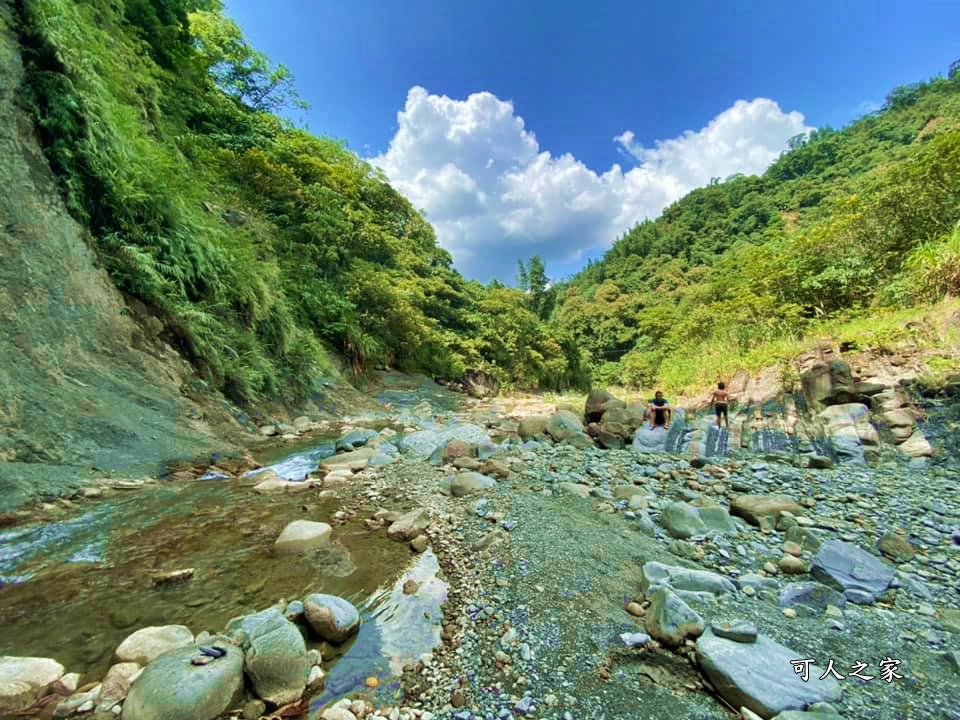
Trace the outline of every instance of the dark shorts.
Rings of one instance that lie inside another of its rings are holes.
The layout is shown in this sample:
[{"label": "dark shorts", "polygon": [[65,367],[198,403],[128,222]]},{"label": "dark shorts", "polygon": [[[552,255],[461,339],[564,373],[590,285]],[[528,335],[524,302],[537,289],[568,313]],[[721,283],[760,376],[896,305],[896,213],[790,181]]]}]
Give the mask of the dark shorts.
[{"label": "dark shorts", "polygon": [[718,418],[722,416],[726,418],[728,417],[727,410],[727,403],[715,403],[715,413]]}]

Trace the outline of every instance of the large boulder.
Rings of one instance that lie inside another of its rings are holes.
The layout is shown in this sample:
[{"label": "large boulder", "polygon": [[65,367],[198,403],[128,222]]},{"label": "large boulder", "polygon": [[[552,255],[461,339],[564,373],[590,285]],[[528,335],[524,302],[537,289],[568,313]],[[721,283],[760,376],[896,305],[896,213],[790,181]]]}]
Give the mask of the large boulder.
[{"label": "large boulder", "polygon": [[689,504],[680,502],[670,502],[660,510],[660,522],[672,537],[679,539],[686,539],[699,535],[727,535],[736,534],[738,530],[736,525],[726,508],[718,505],[702,507],[693,506]]},{"label": "large boulder", "polygon": [[115,662],[133,662],[142,666],[147,665],[159,656],[173,649],[190,645],[194,642],[194,634],[184,625],[168,625],[166,626],[154,626],[143,628],[126,637],[116,649],[114,655]]},{"label": "large boulder", "polygon": [[358,631],[360,623],[360,615],[355,606],[346,600],[336,596],[318,593],[314,593],[304,598],[304,605],[305,617],[312,630],[325,640],[336,643],[341,643]]},{"label": "large boulder", "polygon": [[281,533],[275,542],[274,546],[277,551],[283,553],[298,553],[322,545],[329,544],[333,528],[327,523],[303,520],[297,520],[288,524]]},{"label": "large boulder", "polygon": [[279,608],[270,608],[263,611],[233,619],[228,625],[227,634],[236,638],[244,651],[244,668],[255,693],[264,701],[280,705],[296,701],[303,695],[313,661],[307,654],[304,638],[296,627]]},{"label": "large boulder", "polygon": [[785,710],[803,710],[818,702],[837,702],[841,696],[841,687],[832,676],[819,681],[812,667],[809,674],[815,676],[806,682],[794,670],[793,661],[804,658],[804,654],[783,646],[766,636],[759,635],[754,643],[743,643],[717,636],[708,630],[697,641],[697,660],[702,670],[721,697],[733,708],[745,707],[764,718],[770,718]]},{"label": "large boulder", "polygon": [[450,483],[450,492],[455,497],[462,497],[476,493],[493,487],[497,484],[494,479],[476,472],[459,472]]},{"label": "large boulder", "polygon": [[398,444],[400,450],[409,455],[416,457],[429,457],[440,447],[452,440],[460,440],[476,446],[486,446],[490,444],[490,437],[485,430],[477,425],[466,423],[455,423],[441,430],[423,430],[411,433],[403,437]]},{"label": "large boulder", "polygon": [[548,421],[546,425],[545,431],[554,441],[559,442],[572,438],[575,436],[583,434],[583,425],[579,418],[573,413],[565,410],[561,410],[552,416]]},{"label": "large boulder", "polygon": [[611,400],[615,399],[610,393],[605,390],[599,389],[591,389],[585,402],[584,411],[584,415],[587,422],[599,422],[603,415],[606,403]]},{"label": "large boulder", "polygon": [[865,405],[858,403],[844,403],[830,406],[819,412],[816,417],[822,424],[823,437],[828,440],[838,458],[856,462],[863,462],[865,458],[863,449],[865,445],[874,446],[879,443],[879,434],[870,421],[870,413]]},{"label": "large boulder", "polygon": [[155,659],[132,684],[122,709],[122,720],[211,720],[221,715],[241,698],[244,684],[243,673],[243,653],[239,647],[226,643],[217,644],[226,651],[223,656],[212,659],[208,664],[196,665],[191,661],[204,657],[199,645],[190,645],[172,650]]},{"label": "large boulder", "polygon": [[64,676],[64,667],[54,660],[46,658],[30,657],[2,656],[0,660],[0,714],[7,716],[31,706],[42,696],[46,694],[48,687]]},{"label": "large boulder", "polygon": [[521,419],[518,425],[518,432],[522,440],[525,441],[544,435],[549,417],[545,416],[531,416]]},{"label": "large boulder", "polygon": [[859,397],[849,364],[842,361],[835,361],[817,365],[800,375],[803,394],[808,403],[815,408],[831,405],[855,402]]},{"label": "large boulder", "polygon": [[841,592],[846,599],[857,604],[872,604],[879,596],[885,592],[894,578],[895,572],[893,568],[880,559],[854,544],[838,540],[828,540],[822,545],[812,561],[810,573],[814,579]]}]

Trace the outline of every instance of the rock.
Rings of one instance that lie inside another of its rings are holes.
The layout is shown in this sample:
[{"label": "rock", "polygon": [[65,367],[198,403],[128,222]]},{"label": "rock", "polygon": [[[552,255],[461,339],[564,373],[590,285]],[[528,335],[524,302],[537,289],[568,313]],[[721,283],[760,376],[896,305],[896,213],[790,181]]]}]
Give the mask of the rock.
[{"label": "rock", "polygon": [[590,486],[584,484],[568,482],[561,482],[556,485],[556,488],[559,493],[565,495],[574,495],[583,498],[590,498]]},{"label": "rock", "polygon": [[679,539],[686,539],[696,535],[705,534],[707,528],[701,519],[697,508],[683,502],[670,502],[661,509],[659,519],[660,523],[672,537]]},{"label": "rock", "polygon": [[626,646],[631,647],[637,647],[645,645],[650,642],[652,638],[647,633],[623,633],[619,636]]},{"label": "rock", "polygon": [[584,411],[584,415],[587,422],[599,422],[602,418],[604,412],[606,408],[604,407],[607,402],[616,399],[605,390],[595,389],[591,389],[585,402]]},{"label": "rock", "polygon": [[368,429],[358,429],[349,432],[340,437],[336,442],[335,447],[338,452],[350,452],[367,444],[369,440],[380,435],[376,432]]},{"label": "rock", "polygon": [[842,716],[828,703],[814,703],[807,711],[793,710],[788,710],[778,714],[772,720],[843,720]]},{"label": "rock", "polygon": [[518,432],[522,440],[526,441],[544,435],[549,418],[546,416],[532,416],[521,419],[519,423]]},{"label": "rock", "polygon": [[632,433],[626,425],[618,423],[609,423],[605,422],[600,425],[597,435],[597,441],[604,449],[622,449],[630,438]]},{"label": "rock", "polygon": [[568,440],[583,434],[583,425],[578,417],[569,411],[561,410],[554,415],[548,420],[545,431],[555,442],[560,442],[564,440]]},{"label": "rock", "polygon": [[809,571],[808,564],[801,558],[790,554],[782,556],[778,563],[778,569],[786,574],[803,574]]},{"label": "rock", "polygon": [[934,452],[932,447],[921,432],[917,431],[897,446],[897,451],[914,458],[932,456]]},{"label": "rock", "polygon": [[831,469],[834,465],[833,460],[827,456],[819,455],[811,455],[808,461],[807,466],[812,469]]},{"label": "rock", "polygon": [[142,668],[138,663],[124,662],[112,665],[102,681],[97,704],[99,708],[108,711],[115,705],[125,699],[131,685],[131,678],[135,677]]},{"label": "rock", "polygon": [[290,481],[279,478],[274,479],[268,479],[261,482],[254,486],[253,491],[258,494],[264,494],[290,492],[299,492],[307,490],[311,487],[311,483],[307,482]]},{"label": "rock", "polygon": [[296,553],[329,543],[333,528],[327,523],[302,520],[297,520],[288,524],[274,543],[275,550],[282,553]]},{"label": "rock", "polygon": [[646,594],[660,587],[668,587],[672,589],[696,592],[707,592],[718,595],[734,591],[736,586],[728,579],[716,573],[673,566],[651,561],[644,564],[641,571],[641,577],[640,590]]},{"label": "rock", "polygon": [[304,599],[305,615],[310,626],[320,637],[331,642],[341,643],[359,630],[360,616],[356,608],[349,602],[336,596],[316,593],[308,596]]},{"label": "rock", "polygon": [[739,621],[719,623],[712,623],[710,628],[714,635],[741,643],[751,643],[755,642],[758,636],[758,631],[755,624],[747,621],[739,620]]},{"label": "rock", "polygon": [[64,667],[54,660],[46,658],[30,657],[4,656],[0,658],[0,712],[7,716],[31,706],[38,699],[47,693],[47,688],[64,676]]},{"label": "rock", "polygon": [[475,472],[461,472],[456,475],[450,484],[450,492],[455,497],[463,497],[492,488],[497,484],[494,479]]},{"label": "rock", "polygon": [[293,421],[293,426],[296,432],[301,433],[305,432],[313,428],[313,423],[308,416],[298,416]]},{"label": "rock", "polygon": [[410,546],[412,550],[418,553],[424,552],[429,544],[429,540],[428,536],[424,534],[421,534],[410,541]]},{"label": "rock", "polygon": [[194,634],[184,625],[168,625],[166,626],[154,626],[143,628],[133,633],[123,640],[114,653],[114,661],[119,663],[130,662],[145,666],[149,664],[159,656],[173,649],[191,645],[194,641]]},{"label": "rock", "polygon": [[915,555],[916,551],[906,538],[906,531],[899,529],[885,534],[877,541],[877,548],[888,558],[897,563],[902,563],[910,561]]},{"label": "rock", "polygon": [[821,615],[831,606],[842,609],[846,603],[845,598],[833,588],[817,583],[793,583],[787,586],[781,593],[777,601],[778,607],[794,607],[800,615],[809,617]]},{"label": "rock", "polygon": [[758,636],[754,643],[746,644],[719,637],[709,631],[697,640],[697,660],[702,670],[721,697],[732,707],[746,707],[766,719],[786,710],[802,710],[817,702],[837,702],[841,696],[841,689],[835,678],[804,682],[795,671],[791,662],[805,657],[765,636]]},{"label": "rock", "polygon": [[764,518],[772,518],[774,526],[784,510],[796,515],[803,515],[804,509],[791,498],[784,495],[739,495],[732,499],[730,505],[730,514],[743,518],[753,525],[760,526]]},{"label": "rock", "polygon": [[260,612],[233,619],[227,625],[227,635],[241,639],[244,656],[244,669],[256,695],[266,702],[282,705],[294,702],[303,695],[313,661],[307,653],[303,637],[298,629],[279,608],[274,607]]},{"label": "rock", "polygon": [[132,684],[123,706],[122,720],[211,720],[219,716],[241,699],[243,690],[243,653],[238,647],[223,642],[226,653],[205,665],[194,665],[190,661],[201,654],[199,645],[189,645],[172,650],[155,659]]},{"label": "rock", "polygon": [[828,438],[834,451],[840,458],[860,462],[864,460],[863,445],[876,445],[879,439],[876,429],[871,425],[868,407],[860,403],[844,403],[830,406],[817,413],[816,418],[822,423],[824,436]]},{"label": "rock", "polygon": [[854,544],[838,540],[829,540],[823,544],[813,559],[810,573],[819,582],[841,591],[846,599],[859,604],[871,604],[888,588],[895,574],[894,570],[879,559]]},{"label": "rock", "polygon": [[703,619],[694,611],[675,593],[669,589],[661,587],[653,595],[645,619],[645,629],[654,638],[669,647],[679,647],[687,637],[698,637],[703,631]]},{"label": "rock", "polygon": [[365,468],[370,459],[377,451],[371,447],[360,447],[362,448],[348,452],[342,453],[326,458],[320,462],[320,468],[326,470],[332,470],[340,468],[347,468],[353,470],[359,470]]},{"label": "rock", "polygon": [[483,428],[473,424],[465,423],[458,423],[440,431],[432,430],[417,431],[405,436],[399,443],[400,450],[409,455],[416,457],[430,457],[437,448],[454,439],[461,440],[476,446],[487,446],[490,442],[490,437]]},{"label": "rock", "polygon": [[430,518],[428,512],[425,508],[419,508],[405,514],[400,517],[390,525],[387,531],[388,537],[393,540],[398,541],[407,542],[412,540],[422,533],[430,525]]},{"label": "rock", "polygon": [[858,396],[850,367],[847,363],[840,361],[835,361],[828,364],[821,364],[813,367],[801,375],[802,391],[809,404],[814,407],[840,404],[853,402]]}]

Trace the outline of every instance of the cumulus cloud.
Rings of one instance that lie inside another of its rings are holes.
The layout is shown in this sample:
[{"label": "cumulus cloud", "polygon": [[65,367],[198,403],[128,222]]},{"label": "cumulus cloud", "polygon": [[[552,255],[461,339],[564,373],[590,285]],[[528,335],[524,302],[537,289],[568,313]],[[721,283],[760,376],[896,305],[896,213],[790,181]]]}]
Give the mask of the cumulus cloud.
[{"label": "cumulus cloud", "polygon": [[589,251],[605,247],[636,222],[657,216],[664,207],[715,177],[762,172],[786,146],[788,138],[810,129],[799,112],[784,113],[772,99],[741,100],[715,117],[706,127],[644,147],[629,129],[613,139],[634,166],[625,171],[617,164],[599,174],[568,153],[556,156],[542,149],[511,104],[488,92],[473,93],[464,101],[431,94],[420,86],[410,89],[404,109],[398,113],[398,129],[386,152],[370,161],[384,170],[392,184],[420,208],[435,227],[440,244],[452,253],[455,265],[464,275],[484,281],[495,278],[508,282],[515,278],[517,261],[539,253],[548,266],[569,265]]}]

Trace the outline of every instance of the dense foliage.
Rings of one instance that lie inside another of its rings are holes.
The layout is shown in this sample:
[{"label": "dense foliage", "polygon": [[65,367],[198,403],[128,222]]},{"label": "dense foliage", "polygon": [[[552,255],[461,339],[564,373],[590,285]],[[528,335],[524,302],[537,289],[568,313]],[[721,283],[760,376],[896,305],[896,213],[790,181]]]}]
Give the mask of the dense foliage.
[{"label": "dense foliage", "polygon": [[121,289],[142,299],[161,313],[170,337],[194,363],[202,377],[238,401],[310,395],[314,379],[328,366],[328,347],[343,354],[359,374],[372,365],[389,364],[451,377],[472,368],[488,371],[510,386],[561,388],[584,381],[580,353],[568,332],[541,321],[542,309],[519,290],[467,282],[452,269],[450,254],[438,247],[431,226],[385,179],[339,142],[311,136],[270,113],[299,103],[289,72],[250,47],[216,0],[19,0],[20,35],[32,96],[26,100],[72,213],[89,227],[99,258]]},{"label": "dense foliage", "polygon": [[840,318],[867,317],[960,293],[960,75],[953,66],[948,77],[893,90],[883,109],[839,131],[827,128],[791,140],[790,147],[761,177],[736,176],[694,191],[666,209],[658,219],[641,223],[621,237],[604,257],[558,288],[558,306],[553,317],[589,354],[599,381],[640,387],[661,381],[677,391],[710,383],[743,366],[748,355],[775,343],[813,333]]}]

